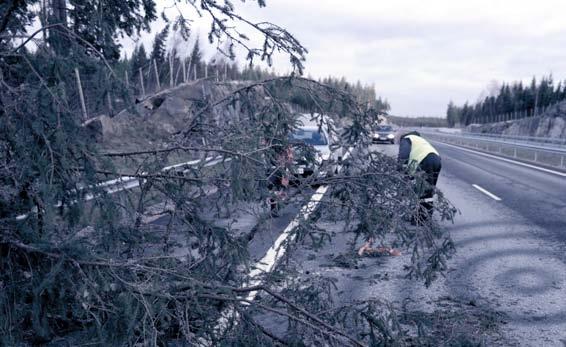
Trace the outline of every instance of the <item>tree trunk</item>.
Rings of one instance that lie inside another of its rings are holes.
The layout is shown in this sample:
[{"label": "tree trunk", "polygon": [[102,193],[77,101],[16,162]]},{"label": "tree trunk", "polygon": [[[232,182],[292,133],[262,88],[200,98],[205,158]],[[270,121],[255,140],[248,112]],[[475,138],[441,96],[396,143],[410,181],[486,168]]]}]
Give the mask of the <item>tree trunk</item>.
[{"label": "tree trunk", "polygon": [[48,20],[50,25],[56,24],[60,24],[60,26],[50,28],[48,34],[48,41],[51,47],[57,55],[62,56],[67,54],[69,47],[66,30],[67,26],[67,21],[66,0],[51,0],[50,3],[49,19]]}]

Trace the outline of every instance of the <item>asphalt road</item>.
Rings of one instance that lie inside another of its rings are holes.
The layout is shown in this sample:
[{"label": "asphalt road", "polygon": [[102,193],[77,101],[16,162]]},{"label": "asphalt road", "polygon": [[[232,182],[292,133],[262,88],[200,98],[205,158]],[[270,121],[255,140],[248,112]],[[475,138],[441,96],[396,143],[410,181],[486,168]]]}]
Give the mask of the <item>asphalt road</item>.
[{"label": "asphalt road", "polygon": [[450,228],[459,251],[453,266],[454,270],[446,280],[447,290],[455,297],[479,299],[492,309],[506,314],[505,335],[516,340],[519,345],[532,346],[564,346],[566,339],[566,229],[566,178],[557,174],[549,173],[488,157],[443,144],[435,143],[443,159],[443,171],[439,186],[463,213]]},{"label": "asphalt road", "polygon": [[[299,244],[285,261],[307,277],[319,275],[334,278],[336,287],[335,306],[371,298],[384,299],[399,308],[403,306],[411,312],[418,312],[424,321],[447,325],[446,330],[455,335],[466,334],[487,345],[566,346],[566,178],[561,176],[488,157],[449,145],[434,143],[441,155],[443,168],[437,185],[460,211],[454,223],[445,223],[456,244],[457,254],[450,261],[446,276],[438,280],[429,288],[414,280],[406,279],[403,268],[411,259],[407,251],[400,257],[376,258],[357,258],[354,250],[362,244],[351,234],[343,232],[344,223],[321,219],[317,226],[334,235],[332,242],[316,250],[307,243]],[[290,206],[283,211],[280,217],[265,223],[250,245],[252,259],[259,260],[299,211],[297,206]],[[397,155],[398,145],[378,145],[371,149],[393,156]],[[249,230],[256,222],[256,218],[240,216],[238,229]],[[285,319],[272,321],[268,326],[273,332],[284,334]]]},{"label": "asphalt road", "polygon": [[507,207],[532,223],[542,228],[546,234],[541,236],[554,239],[566,243],[566,177],[514,164],[466,151],[450,145],[435,143],[436,147],[442,153],[444,177],[448,179],[455,178],[470,185],[477,185],[498,197],[502,199],[501,204]]},{"label": "asphalt road", "polygon": [[[445,277],[438,280],[428,289],[423,284],[404,277],[403,265],[410,261],[410,254],[404,254],[400,257],[359,259],[349,266],[336,264],[337,257],[354,258],[353,235],[342,233],[342,224],[321,220],[318,225],[335,235],[333,242],[317,252],[306,244],[293,251],[292,263],[307,276],[320,275],[334,278],[337,286],[336,305],[372,298],[386,299],[398,307],[404,306],[414,312],[420,312],[423,320],[439,322],[455,334],[467,334],[486,345],[555,346],[566,346],[566,178],[560,176],[487,157],[444,144],[434,143],[442,157],[443,166],[438,186],[460,211],[454,223],[445,223],[456,243],[457,253],[451,261]],[[390,155],[396,155],[399,146],[381,145],[373,149]],[[443,322],[442,317],[451,318]]]}]

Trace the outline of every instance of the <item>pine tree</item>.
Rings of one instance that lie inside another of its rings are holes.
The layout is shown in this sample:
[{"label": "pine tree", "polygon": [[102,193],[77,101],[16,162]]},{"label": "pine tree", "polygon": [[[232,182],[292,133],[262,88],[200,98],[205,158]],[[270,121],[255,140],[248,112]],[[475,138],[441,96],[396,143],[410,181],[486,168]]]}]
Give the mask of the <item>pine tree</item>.
[{"label": "pine tree", "polygon": [[[540,113],[542,109],[566,99],[566,86],[560,82],[554,87],[554,77],[550,75],[541,77],[540,83],[534,76],[528,86],[524,86],[522,82],[507,83],[503,83],[495,95],[489,96],[482,100],[478,101],[475,105],[471,107],[473,114],[472,118],[485,122],[494,122],[498,119],[507,119],[510,114],[515,117],[526,116],[531,116],[535,114],[535,110]],[[464,108],[449,104],[449,109],[446,113],[453,115],[455,107],[462,115],[470,111],[464,112]]]},{"label": "pine tree", "polygon": [[197,38],[195,42],[192,50],[190,55],[191,69],[191,76],[196,71],[197,76],[193,76],[193,78],[200,78],[204,77],[204,74],[202,58],[202,53],[200,47],[200,40]]},{"label": "pine tree", "polygon": [[153,42],[152,50],[150,58],[156,62],[159,67],[166,61],[166,41],[168,37],[169,33],[169,25],[166,25],[163,30],[156,35]]},{"label": "pine tree", "polygon": [[541,107],[545,107],[550,105],[552,101],[554,91],[554,87],[553,83],[554,83],[552,75],[547,76],[549,77],[544,77],[542,78],[538,89],[539,91],[540,105]]},{"label": "pine tree", "polygon": [[69,0],[55,0],[50,3],[51,7],[47,12],[51,13],[49,24],[61,23],[61,26],[52,28],[49,33],[50,43],[56,51],[61,55],[65,53],[69,46],[69,35],[64,31],[67,29],[80,38],[76,43],[84,47],[88,50],[92,48],[102,54],[106,59],[117,61],[120,57],[120,46],[116,41],[116,33],[130,35],[149,29],[149,23],[156,19],[156,10],[154,1],[134,0],[125,2],[118,0],[87,1]]},{"label": "pine tree", "polygon": [[0,47],[8,42],[10,37],[17,37],[23,34],[27,33],[28,28],[30,28],[36,18],[36,12],[29,10],[39,2],[39,0],[32,0],[30,1],[20,1],[2,2],[0,5],[0,33],[5,33],[6,35],[0,36]]},{"label": "pine tree", "polygon": [[447,121],[450,127],[452,127],[456,124],[458,123],[456,117],[456,109],[454,103],[451,101],[450,101],[447,108],[447,112],[446,117],[447,117]]},{"label": "pine tree", "polygon": [[130,75],[132,79],[137,78],[140,69],[146,68],[149,64],[149,60],[143,44],[139,44],[141,45],[135,47],[130,60]]}]

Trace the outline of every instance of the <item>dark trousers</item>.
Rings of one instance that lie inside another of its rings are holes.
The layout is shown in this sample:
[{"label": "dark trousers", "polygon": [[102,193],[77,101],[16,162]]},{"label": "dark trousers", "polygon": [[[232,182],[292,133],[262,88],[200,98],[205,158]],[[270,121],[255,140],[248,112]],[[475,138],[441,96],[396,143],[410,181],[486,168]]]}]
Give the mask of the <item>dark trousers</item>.
[{"label": "dark trousers", "polygon": [[272,213],[276,213],[278,206],[278,200],[276,196],[278,192],[284,190],[285,186],[283,186],[282,181],[285,173],[282,169],[278,169],[274,172],[268,172],[269,175],[267,188],[271,193],[271,197],[268,197],[268,202],[270,206]]},{"label": "dark trousers", "polygon": [[419,166],[420,170],[424,173],[424,182],[421,181],[418,185],[421,210],[422,212],[421,217],[427,218],[431,216],[433,211],[433,204],[432,200],[435,192],[435,189],[441,169],[441,160],[440,156],[434,153],[429,153],[422,161]]}]

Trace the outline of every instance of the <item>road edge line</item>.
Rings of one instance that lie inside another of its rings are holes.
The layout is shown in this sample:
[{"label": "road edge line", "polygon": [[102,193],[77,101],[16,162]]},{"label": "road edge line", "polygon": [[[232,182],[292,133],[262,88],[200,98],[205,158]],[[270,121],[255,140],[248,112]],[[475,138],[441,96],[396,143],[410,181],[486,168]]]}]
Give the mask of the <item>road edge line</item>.
[{"label": "road edge line", "polygon": [[[316,209],[329,188],[329,185],[323,185],[315,191],[309,200],[300,210],[290,223],[286,227],[262,258],[254,264],[253,268],[247,275],[248,279],[244,286],[254,287],[260,285],[262,281],[261,275],[271,272],[277,265],[279,261],[287,251],[287,247],[295,238],[297,234],[290,233],[299,226],[302,220],[307,220]],[[239,318],[239,314],[232,306],[222,311],[214,329],[217,334],[223,334],[227,328],[230,318]],[[246,295],[244,300],[249,303],[255,299],[260,291],[251,291]],[[201,338],[199,346],[210,346],[212,342]],[[351,148],[343,155],[343,160],[347,159],[350,155],[353,148]],[[344,166],[340,165],[336,171],[340,172]]]},{"label": "road edge line", "polygon": [[478,190],[491,198],[496,201],[502,201],[502,199],[496,195],[490,192],[484,188],[476,184],[472,184],[472,186]]}]

